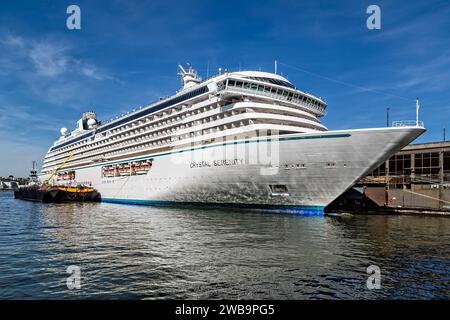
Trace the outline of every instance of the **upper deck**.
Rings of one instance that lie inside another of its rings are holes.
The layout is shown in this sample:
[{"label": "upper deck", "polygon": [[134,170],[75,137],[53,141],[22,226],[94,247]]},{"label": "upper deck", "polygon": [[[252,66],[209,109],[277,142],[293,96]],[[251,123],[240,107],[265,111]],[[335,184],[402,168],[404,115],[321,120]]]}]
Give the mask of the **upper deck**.
[{"label": "upper deck", "polygon": [[[274,127],[296,132],[322,131],[327,129],[317,119],[325,114],[326,104],[322,99],[308,93],[299,90],[285,78],[277,74],[258,71],[227,72],[215,76],[205,81],[200,81],[189,69],[189,81],[185,81],[185,86],[175,94],[110,120],[101,122],[93,121],[88,114],[78,121],[77,128],[69,134],[65,131],[49,150],[44,161],[46,167],[56,164],[67,156],[67,152],[78,152],[80,156],[74,156],[74,160],[92,154],[94,149],[105,154],[111,154],[111,150],[119,148],[129,140],[145,138],[151,141],[162,136],[170,138],[161,140],[163,144],[180,140],[176,135],[184,132],[186,137],[194,135],[199,138],[206,133],[242,126],[259,124],[268,127],[271,122]],[[228,105],[236,111],[229,114],[222,109],[212,110],[214,104],[223,106]],[[192,131],[195,124],[201,122],[206,130]],[[254,108],[243,107],[239,102],[252,102]],[[233,119],[240,121],[233,124]]]}]

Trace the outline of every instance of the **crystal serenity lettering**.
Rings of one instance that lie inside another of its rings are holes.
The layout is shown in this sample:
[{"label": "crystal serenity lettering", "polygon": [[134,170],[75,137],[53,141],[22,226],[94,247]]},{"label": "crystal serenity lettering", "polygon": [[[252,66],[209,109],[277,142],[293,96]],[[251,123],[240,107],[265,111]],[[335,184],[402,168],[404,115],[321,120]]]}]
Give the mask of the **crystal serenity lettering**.
[{"label": "crystal serenity lettering", "polygon": [[207,161],[191,162],[190,164],[190,168],[214,167],[226,166],[230,166],[239,165],[243,164],[243,159],[224,159],[220,160],[216,160],[212,161],[213,162]]}]

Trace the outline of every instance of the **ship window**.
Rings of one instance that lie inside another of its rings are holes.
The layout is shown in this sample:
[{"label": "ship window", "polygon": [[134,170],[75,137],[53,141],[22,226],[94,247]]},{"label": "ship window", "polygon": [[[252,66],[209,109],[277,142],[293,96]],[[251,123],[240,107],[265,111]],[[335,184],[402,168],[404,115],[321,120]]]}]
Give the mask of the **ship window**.
[{"label": "ship window", "polygon": [[228,83],[229,86],[235,86],[235,81],[233,80],[229,80]]},{"label": "ship window", "polygon": [[288,190],[286,185],[276,184],[278,185],[269,185],[270,190],[273,196],[274,195],[283,195],[288,194]]},{"label": "ship window", "polygon": [[295,89],[295,86],[291,84],[291,83],[276,79],[263,77],[247,77],[247,78],[270,83],[274,84],[291,88]]},{"label": "ship window", "polygon": [[236,81],[236,87],[242,88],[243,82],[240,81]]},{"label": "ship window", "polygon": [[450,180],[450,174],[449,176],[450,170],[450,152],[444,152],[443,162],[444,178],[446,181]]}]

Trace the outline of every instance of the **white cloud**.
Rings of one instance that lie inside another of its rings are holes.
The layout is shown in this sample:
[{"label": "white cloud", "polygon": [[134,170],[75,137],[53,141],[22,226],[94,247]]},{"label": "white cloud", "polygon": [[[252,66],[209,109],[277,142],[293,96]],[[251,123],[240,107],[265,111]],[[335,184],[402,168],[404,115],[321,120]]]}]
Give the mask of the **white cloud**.
[{"label": "white cloud", "polygon": [[[46,108],[50,105],[79,110],[90,104],[98,89],[106,86],[102,82],[108,81],[123,84],[123,82],[109,74],[106,70],[79,56],[78,51],[69,44],[50,36],[36,38],[24,37],[0,31],[0,44],[2,53],[0,57],[0,85],[14,87],[14,92],[23,92],[24,97],[30,97],[37,98]],[[9,101],[13,104],[18,101]],[[4,91],[3,96],[8,93]]]},{"label": "white cloud", "polygon": [[5,45],[13,47],[17,47],[21,48],[25,46],[25,43],[22,37],[19,36],[9,35],[0,41]]},{"label": "white cloud", "polygon": [[8,34],[0,38],[0,42],[4,45],[4,55],[10,55],[1,59],[6,59],[13,63],[20,58],[24,58],[22,65],[28,62],[30,64],[35,75],[40,77],[55,78],[59,76],[68,76],[72,77],[76,75],[100,81],[108,80],[119,81],[110,75],[105,71],[93,64],[79,59],[70,54],[71,49],[70,46],[61,44],[55,40],[47,39],[26,39],[20,36]]},{"label": "white cloud", "polygon": [[32,45],[31,49],[28,53],[29,57],[33,63],[37,74],[43,76],[54,77],[66,72],[68,70],[69,64],[71,57],[67,56],[65,52],[65,48],[57,46],[51,43],[42,42],[40,43],[36,43]]},{"label": "white cloud", "polygon": [[116,78],[108,74],[101,70],[96,66],[91,64],[85,63],[78,63],[77,66],[79,72],[83,75],[87,77],[92,78],[99,81],[108,80],[117,82],[121,84],[125,84],[123,82]]},{"label": "white cloud", "polygon": [[94,66],[88,65],[81,67],[81,73],[85,75],[86,76],[94,78],[98,80],[103,80],[104,78],[99,74],[97,68]]}]

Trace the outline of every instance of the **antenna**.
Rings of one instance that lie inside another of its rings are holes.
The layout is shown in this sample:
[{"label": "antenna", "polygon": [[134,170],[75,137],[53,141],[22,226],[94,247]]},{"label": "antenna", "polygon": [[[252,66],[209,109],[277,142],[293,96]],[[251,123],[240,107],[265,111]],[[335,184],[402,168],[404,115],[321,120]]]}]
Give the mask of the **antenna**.
[{"label": "antenna", "polygon": [[419,104],[419,100],[420,99],[416,98],[416,126],[419,126],[419,110],[420,106]]},{"label": "antenna", "polygon": [[178,74],[179,75],[181,76],[183,83],[183,89],[185,89],[201,82],[201,78],[198,75],[196,71],[192,66],[192,65],[188,63],[188,70],[186,71],[181,64],[177,64],[180,70]]},{"label": "antenna", "polygon": [[386,110],[386,127],[389,127],[389,117],[390,107],[387,107]]},{"label": "antenna", "polygon": [[206,78],[207,80],[209,77],[209,67],[210,63],[208,59],[207,63]]},{"label": "antenna", "polygon": [[180,69],[180,71],[182,75],[187,73],[181,64],[178,65],[178,66]]},{"label": "antenna", "polygon": [[277,60],[275,60],[274,63],[274,73],[277,74]]}]

